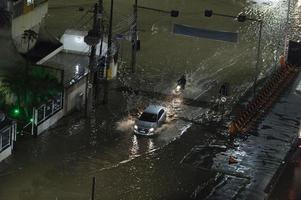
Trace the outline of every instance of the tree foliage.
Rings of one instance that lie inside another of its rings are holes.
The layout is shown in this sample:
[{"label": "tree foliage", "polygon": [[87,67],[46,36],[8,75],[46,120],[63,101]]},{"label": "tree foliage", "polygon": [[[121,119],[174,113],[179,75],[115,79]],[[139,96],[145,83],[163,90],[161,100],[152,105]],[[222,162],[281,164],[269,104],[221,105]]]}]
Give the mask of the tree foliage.
[{"label": "tree foliage", "polygon": [[[19,70],[18,72],[10,73],[3,77],[2,77],[0,85],[0,97],[4,105],[15,106],[21,109],[25,112],[26,117],[28,117],[30,112],[29,112],[34,106],[38,106],[43,103],[48,99],[54,96],[59,93],[62,89],[62,85],[58,81],[54,73],[48,69],[39,67],[35,67],[30,70]],[[1,106],[1,100],[0,103]]]}]

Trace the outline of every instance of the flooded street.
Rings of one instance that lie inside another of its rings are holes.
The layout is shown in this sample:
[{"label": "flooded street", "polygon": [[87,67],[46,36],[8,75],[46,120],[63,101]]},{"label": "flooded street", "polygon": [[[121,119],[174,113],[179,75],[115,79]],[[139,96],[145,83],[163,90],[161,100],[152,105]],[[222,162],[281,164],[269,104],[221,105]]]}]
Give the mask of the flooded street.
[{"label": "flooded street", "polygon": [[[238,1],[228,1],[224,0],[219,2],[192,0],[188,2],[183,0],[164,1],[160,0],[143,0],[138,3],[145,6],[167,10],[176,9],[180,10],[180,16],[174,19],[165,14],[142,10],[138,12],[138,26],[141,49],[137,55],[136,73],[132,75],[130,67],[131,47],[129,41],[119,41],[121,64],[119,68],[118,79],[111,84],[108,105],[99,105],[88,121],[81,112],[75,112],[59,121],[55,126],[36,138],[22,138],[17,141],[15,153],[0,165],[0,200],[82,200],[90,198],[92,177],[96,176],[96,199],[173,199],[201,199],[207,197],[221,175],[216,171],[209,171],[197,169],[183,161],[191,149],[199,145],[216,145],[213,152],[203,152],[204,156],[209,155],[202,164],[208,168],[212,165],[215,154],[222,152],[227,145],[227,138],[224,134],[232,107],[251,86],[254,79],[259,27],[259,23],[248,21],[242,23],[232,19],[215,16],[207,19],[202,12],[206,9],[211,9],[217,13],[236,15],[240,12],[245,12],[249,17],[263,20],[261,59],[259,66],[259,80],[266,77],[277,67],[279,56],[284,52],[284,38],[286,30],[287,1],[274,0]],[[86,12],[93,6],[94,0],[49,0],[49,12],[43,32],[50,37],[59,37],[67,29],[88,30],[92,15]],[[133,134],[134,122],[148,104],[159,104],[167,108],[167,121],[160,129],[160,133],[153,138],[138,137]],[[239,33],[239,42],[235,43],[183,36],[172,33],[173,24],[182,24],[195,27]],[[113,34],[122,33],[128,29],[133,2],[128,0],[115,0]],[[222,122],[221,109],[217,100],[219,88],[225,81],[230,84],[230,95],[225,105],[226,114]],[[176,82],[184,72],[187,76],[187,85],[182,95],[172,95]],[[292,2],[292,6],[298,12],[299,6],[298,2]],[[108,15],[109,1],[105,0],[106,17]],[[83,6],[84,12],[77,11]],[[295,28],[301,27],[296,24]]]}]

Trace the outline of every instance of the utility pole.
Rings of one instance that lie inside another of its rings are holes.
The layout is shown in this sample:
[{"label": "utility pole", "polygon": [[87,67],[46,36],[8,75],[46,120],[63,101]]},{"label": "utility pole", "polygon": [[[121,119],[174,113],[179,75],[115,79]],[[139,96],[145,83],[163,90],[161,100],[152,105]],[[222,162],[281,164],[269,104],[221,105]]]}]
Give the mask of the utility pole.
[{"label": "utility pole", "polygon": [[99,55],[97,61],[98,59],[96,70],[97,70],[95,74],[94,72],[94,81],[95,85],[94,92],[94,99],[95,105],[97,105],[98,99],[99,85],[99,81],[98,77],[100,73],[101,67],[103,67],[99,65],[102,63],[100,63],[102,55],[103,42],[104,34],[104,30],[103,21],[104,23],[103,16],[103,0],[99,0],[98,3],[98,20],[99,26],[98,26],[100,33],[100,38],[101,42],[99,51]]},{"label": "utility pole", "polygon": [[254,99],[256,96],[257,86],[257,82],[259,71],[258,67],[259,69],[261,51],[261,46],[262,30],[263,22],[262,20],[258,20],[258,21],[260,25],[259,30],[258,43],[257,48],[256,63],[254,79],[253,90],[253,95]]},{"label": "utility pole", "polygon": [[107,56],[106,61],[106,77],[104,88],[104,93],[103,104],[107,104],[108,103],[109,83],[109,78],[110,66],[112,59],[112,40],[112,28],[113,16],[114,0],[111,0],[110,13],[109,25],[108,42]]},{"label": "utility pole", "polygon": [[96,57],[96,45],[99,43],[100,37],[99,21],[97,16],[98,12],[98,6],[99,5],[95,4],[94,9],[94,15],[93,26],[92,30],[89,31],[87,36],[85,36],[84,40],[87,44],[91,46],[91,52],[89,58],[89,72],[86,84],[86,92],[85,111],[86,117],[89,117],[91,113],[93,105],[93,95],[95,88],[95,82],[94,84],[95,79],[94,79],[96,71],[97,64]]},{"label": "utility pole", "polygon": [[288,44],[289,36],[290,26],[289,24],[290,20],[291,0],[288,0],[287,3],[288,3],[287,7],[287,11],[286,22],[284,29],[285,31],[284,46],[284,54],[287,58],[288,48]]},{"label": "utility pole", "polygon": [[96,177],[93,177],[92,180],[92,187],[91,200],[94,200],[95,198],[95,187],[96,181]]},{"label": "utility pole", "polygon": [[132,73],[135,73],[136,60],[137,46],[137,26],[138,10],[138,0],[135,0],[135,4],[133,6],[133,15],[134,19],[132,25],[132,39],[131,37],[132,43],[132,50],[131,65]]},{"label": "utility pole", "polygon": [[99,8],[98,12],[100,20],[100,27],[101,33],[100,31],[101,37],[101,41],[99,54],[99,58],[101,58],[102,54],[103,43],[104,35],[104,27],[103,22],[104,24],[103,15],[103,0],[99,0]]},{"label": "utility pole", "polygon": [[99,59],[101,58],[102,54],[103,43],[104,33],[104,27],[103,22],[104,24],[103,15],[103,9],[104,11],[103,4],[103,0],[99,0],[99,5],[98,14],[100,22],[100,29],[101,41],[99,55]]},{"label": "utility pole", "polygon": [[174,10],[168,11],[160,9],[152,8],[138,5],[138,0],[135,0],[133,7],[133,22],[131,26],[131,34],[132,48],[131,63],[131,67],[132,73],[135,73],[136,69],[136,55],[138,50],[139,52],[140,48],[140,40],[138,40],[138,36],[137,32],[138,28],[138,8],[141,9],[153,11],[170,14],[171,17],[177,17],[179,16],[179,12],[178,10]]}]

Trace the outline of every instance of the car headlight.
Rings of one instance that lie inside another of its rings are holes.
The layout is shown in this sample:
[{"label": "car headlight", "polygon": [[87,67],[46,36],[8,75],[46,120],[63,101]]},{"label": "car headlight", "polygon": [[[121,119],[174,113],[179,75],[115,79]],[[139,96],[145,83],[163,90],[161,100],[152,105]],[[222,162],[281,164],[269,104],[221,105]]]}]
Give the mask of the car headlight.
[{"label": "car headlight", "polygon": [[134,129],[138,129],[138,126],[136,125],[134,125]]},{"label": "car headlight", "polygon": [[149,132],[153,132],[154,130],[154,128],[150,128],[149,131]]}]

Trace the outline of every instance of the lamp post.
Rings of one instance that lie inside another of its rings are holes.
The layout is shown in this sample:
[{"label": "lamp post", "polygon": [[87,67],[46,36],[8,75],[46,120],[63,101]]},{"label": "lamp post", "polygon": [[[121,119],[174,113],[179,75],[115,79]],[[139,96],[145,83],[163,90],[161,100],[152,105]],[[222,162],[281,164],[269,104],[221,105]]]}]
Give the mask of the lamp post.
[{"label": "lamp post", "polygon": [[138,48],[137,29],[137,18],[138,12],[137,14],[138,8],[138,2],[139,1],[135,0],[135,3],[133,7],[133,12],[134,18],[133,23],[131,29],[132,27],[132,39],[131,37],[132,45],[132,54],[131,63],[132,73],[136,72],[135,71],[136,61],[136,54],[138,49],[137,46]]},{"label": "lamp post", "polygon": [[138,8],[141,9],[147,10],[164,13],[170,14],[171,17],[177,17],[179,16],[179,12],[178,10],[174,10],[168,11],[160,9],[142,6],[139,6],[138,4],[138,0],[135,0],[135,2],[133,6],[133,13],[134,19],[131,27],[132,31],[132,39],[131,37],[132,44],[132,48],[131,65],[132,73],[136,72],[135,71],[136,61],[136,54],[140,49],[140,40],[138,40],[137,28],[138,12]]},{"label": "lamp post", "polygon": [[253,91],[253,95],[255,98],[256,94],[256,91],[258,74],[258,70],[260,62],[261,48],[262,29],[263,25],[263,21],[260,19],[249,18],[245,15],[243,13],[239,13],[237,16],[227,15],[228,14],[213,13],[213,11],[212,10],[208,10],[206,9],[204,13],[206,17],[210,17],[213,15],[219,16],[226,17],[234,19],[237,19],[238,22],[245,22],[246,20],[255,21],[259,23],[259,32],[257,50],[256,59],[256,63],[254,75]]},{"label": "lamp post", "polygon": [[93,14],[94,12],[93,19],[93,26],[92,28],[85,37],[84,39],[85,43],[91,47],[91,50],[89,58],[89,72],[88,76],[86,80],[85,101],[85,113],[86,117],[90,117],[91,115],[93,104],[93,96],[95,93],[95,81],[94,77],[96,72],[97,63],[96,58],[96,47],[99,42],[100,38],[99,19],[97,18],[98,10],[98,4],[95,4]]}]

